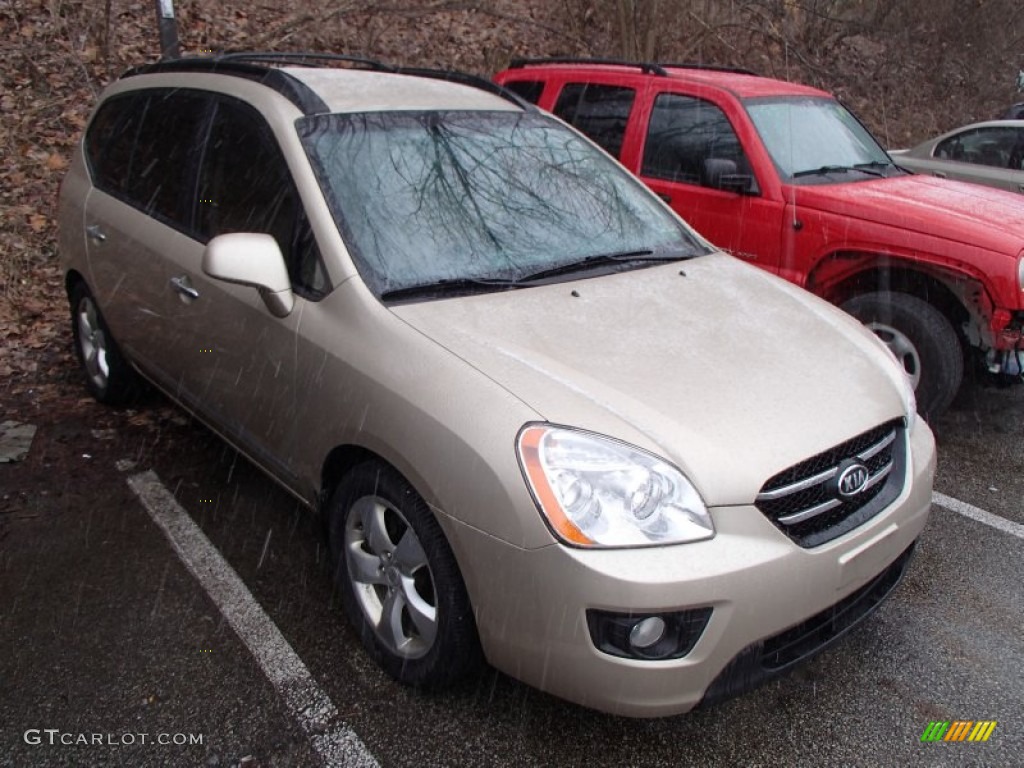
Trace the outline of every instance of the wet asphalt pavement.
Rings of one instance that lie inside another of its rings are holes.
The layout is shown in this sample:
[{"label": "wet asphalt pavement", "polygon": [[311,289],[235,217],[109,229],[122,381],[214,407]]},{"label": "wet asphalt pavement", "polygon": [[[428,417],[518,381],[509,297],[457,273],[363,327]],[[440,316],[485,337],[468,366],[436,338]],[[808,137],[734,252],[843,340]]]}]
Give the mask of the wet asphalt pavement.
[{"label": "wet asphalt pavement", "polygon": [[[0,766],[79,765],[313,766],[322,761],[280,695],[128,486],[127,477],[152,469],[242,580],[369,752],[382,766],[638,766],[689,765],[1020,766],[1024,759],[1024,540],[936,506],[905,581],[877,613],[833,648],[781,680],[707,710],[667,719],[642,721],[610,717],[557,700],[489,669],[446,694],[425,695],[397,686],[370,662],[344,619],[330,580],[319,522],[205,429],[179,418],[155,432],[133,428],[127,415],[115,433],[96,438],[88,422],[42,427],[26,467],[0,466],[7,517],[0,551]],[[936,425],[941,451],[936,491],[1024,524],[1024,385],[1008,389],[976,388]],[[986,743],[921,743],[921,733],[934,720],[995,720],[999,723]],[[33,492],[16,483],[18,471],[45,470],[49,462],[72,466]],[[114,463],[127,459],[135,464],[122,473]]]}]

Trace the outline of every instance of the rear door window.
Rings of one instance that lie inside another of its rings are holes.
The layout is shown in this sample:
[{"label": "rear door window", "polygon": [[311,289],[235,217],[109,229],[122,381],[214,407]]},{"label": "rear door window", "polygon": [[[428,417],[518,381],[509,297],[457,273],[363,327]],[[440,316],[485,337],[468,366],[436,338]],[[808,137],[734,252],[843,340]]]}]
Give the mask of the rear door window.
[{"label": "rear door window", "polygon": [[203,94],[184,91],[151,91],[136,143],[127,193],[132,200],[144,210],[182,228],[186,226],[200,139],[199,130],[204,118],[208,100]]},{"label": "rear door window", "polygon": [[636,94],[633,88],[590,83],[568,83],[562,90],[553,110],[556,115],[579,130],[616,158],[620,157],[624,136]]}]

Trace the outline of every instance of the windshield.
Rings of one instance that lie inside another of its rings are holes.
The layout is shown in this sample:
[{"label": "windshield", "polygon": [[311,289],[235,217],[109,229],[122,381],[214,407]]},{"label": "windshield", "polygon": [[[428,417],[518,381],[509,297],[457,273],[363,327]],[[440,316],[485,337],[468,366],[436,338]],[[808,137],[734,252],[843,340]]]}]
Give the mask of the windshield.
[{"label": "windshield", "polygon": [[822,97],[793,97],[774,99],[750,99],[745,102],[746,109],[781,175],[788,180],[798,177],[799,181],[813,183],[816,176],[832,174],[826,181],[855,180],[881,175],[878,170],[892,166],[888,155],[856,118],[836,100]]},{"label": "windshield", "polygon": [[[695,255],[708,249],[636,182],[598,150],[553,119],[529,112],[389,112],[314,116],[298,120],[299,133],[364,282],[379,296],[423,285],[472,281],[493,286],[552,272],[565,265],[609,255]],[[626,260],[607,268],[626,269]]]}]

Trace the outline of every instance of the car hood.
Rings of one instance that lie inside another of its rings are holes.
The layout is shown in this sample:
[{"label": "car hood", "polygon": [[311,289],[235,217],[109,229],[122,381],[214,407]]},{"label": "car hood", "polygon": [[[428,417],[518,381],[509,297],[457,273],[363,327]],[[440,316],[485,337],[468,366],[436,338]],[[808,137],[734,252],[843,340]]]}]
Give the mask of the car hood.
[{"label": "car hood", "polygon": [[767,478],[787,467],[904,413],[897,368],[886,350],[855,321],[812,295],[722,253],[683,262],[527,289],[394,306],[396,315],[528,404],[544,420],[609,435],[652,451],[678,464],[710,506],[750,504]]},{"label": "car hood", "polygon": [[794,204],[891,226],[909,232],[939,237],[973,246],[978,246],[1015,257],[1024,246],[1024,206],[1019,196],[1010,192],[967,183],[921,175],[910,175],[883,179],[875,179],[851,183],[790,187],[789,194]]}]

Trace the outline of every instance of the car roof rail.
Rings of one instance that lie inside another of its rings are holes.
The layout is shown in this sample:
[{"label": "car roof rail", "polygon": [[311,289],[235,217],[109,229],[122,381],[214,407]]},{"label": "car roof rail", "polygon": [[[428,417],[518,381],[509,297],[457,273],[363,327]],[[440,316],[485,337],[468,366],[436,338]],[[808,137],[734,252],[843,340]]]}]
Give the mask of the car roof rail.
[{"label": "car roof rail", "polygon": [[310,88],[274,65],[325,67],[334,64],[347,64],[359,68],[377,72],[437,79],[476,88],[500,97],[527,111],[537,111],[536,107],[509,90],[485,78],[458,71],[416,67],[395,66],[365,57],[341,54],[302,52],[250,52],[232,51],[214,55],[167,59],[133,68],[122,74],[122,78],[138,75],[171,72],[203,72],[232,75],[258,81],[283,95],[307,114],[320,114],[330,111],[325,102]]},{"label": "car roof rail", "polygon": [[396,67],[371,58],[355,55],[312,52],[287,52],[265,51],[248,52],[244,51],[230,51],[215,56],[218,60],[239,61],[255,63],[277,63],[298,66],[322,66],[332,63],[344,63],[351,64],[377,71],[394,71]]},{"label": "car roof rail", "polygon": [[660,76],[667,76],[668,72],[659,63],[644,62],[607,58],[548,57],[550,58],[518,58],[511,60],[508,69],[517,69],[532,65],[561,64],[632,67],[639,68],[644,74],[654,74]]},{"label": "car roof rail", "polygon": [[513,59],[509,65],[508,69],[516,69],[533,65],[556,64],[564,64],[636,67],[646,74],[654,74],[660,76],[669,76],[668,68],[676,68],[722,72],[758,76],[758,73],[748,69],[738,67],[709,64],[698,62],[641,62],[626,60],[603,58],[550,57],[552,58],[521,58]]},{"label": "car roof rail", "polygon": [[175,73],[193,73],[200,72],[235,76],[261,83],[282,95],[294,104],[306,115],[325,113],[330,111],[327,105],[313,90],[297,79],[277,68],[248,62],[242,58],[229,58],[230,54],[226,55],[186,57],[165,60],[133,67],[121,75],[121,79],[148,74]]},{"label": "car roof rail", "polygon": [[746,68],[729,66],[708,64],[700,62],[660,62],[660,66],[668,68],[674,68],[700,70],[756,76],[761,76],[756,72]]}]

